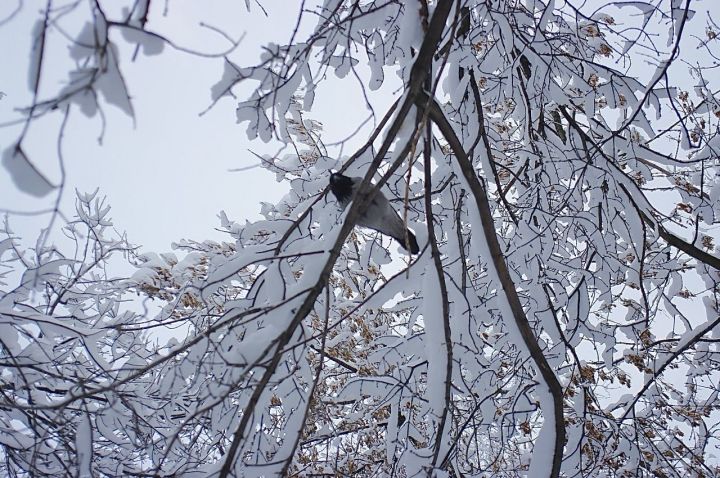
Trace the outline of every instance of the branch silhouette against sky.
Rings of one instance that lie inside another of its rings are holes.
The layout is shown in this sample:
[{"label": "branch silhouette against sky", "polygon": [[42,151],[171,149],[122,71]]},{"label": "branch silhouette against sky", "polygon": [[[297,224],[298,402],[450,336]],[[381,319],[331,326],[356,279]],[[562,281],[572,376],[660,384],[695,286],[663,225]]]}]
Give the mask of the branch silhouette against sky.
[{"label": "branch silhouette against sky", "polygon": [[[204,8],[167,1],[82,1],[63,4],[49,0],[40,7],[19,2],[0,12],[0,35],[19,31],[16,58],[24,83],[8,83],[0,131],[5,188],[0,233],[0,472],[12,476],[79,476],[636,477],[706,477],[720,475],[720,318],[720,255],[717,251],[720,188],[717,12],[710,0],[603,1],[459,0],[282,2],[220,2]],[[409,251],[369,219],[383,195],[417,242]],[[328,180],[333,172],[360,179],[350,203],[339,204]]]}]

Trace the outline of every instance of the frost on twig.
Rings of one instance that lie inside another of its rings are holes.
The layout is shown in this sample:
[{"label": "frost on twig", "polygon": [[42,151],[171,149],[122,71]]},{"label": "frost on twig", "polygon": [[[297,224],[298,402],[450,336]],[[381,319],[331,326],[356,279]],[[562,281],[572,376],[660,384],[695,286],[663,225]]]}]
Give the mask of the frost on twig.
[{"label": "frost on twig", "polygon": [[[106,205],[95,195],[79,195],[77,217],[65,230],[73,245],[24,248],[6,224],[0,244],[2,359],[0,421],[9,433],[2,439],[5,471],[32,470],[37,474],[280,476],[713,476],[717,474],[718,325],[720,281],[717,252],[719,104],[708,64],[687,66],[685,52],[698,47],[708,59],[718,56],[715,18],[697,2],[672,0],[581,5],[544,1],[353,2],[337,0],[304,11],[288,43],[266,44],[256,65],[246,65],[230,54],[218,58],[218,80],[210,90],[212,103],[233,102],[236,122],[249,138],[286,145],[280,154],[259,156],[259,165],[288,187],[286,195],[274,204],[258,197],[261,219],[247,222],[219,213],[225,241],[178,241],[173,251],[138,254],[112,229]],[[400,87],[384,111],[370,111],[369,133],[350,155],[334,155],[314,110],[329,77],[358,85],[366,99],[396,78]],[[353,225],[372,197],[360,196],[343,212],[326,193],[330,170],[361,176],[383,192],[417,234],[421,253],[409,258],[380,233]],[[97,17],[73,54],[88,68],[115,57],[102,32],[120,25]],[[96,98],[122,106],[122,95],[106,97],[103,84],[76,69],[65,101],[95,115]],[[138,10],[123,23],[133,41],[143,41],[146,11]],[[112,275],[109,259],[127,257],[135,269],[122,280]],[[109,82],[121,81],[109,64]]]}]

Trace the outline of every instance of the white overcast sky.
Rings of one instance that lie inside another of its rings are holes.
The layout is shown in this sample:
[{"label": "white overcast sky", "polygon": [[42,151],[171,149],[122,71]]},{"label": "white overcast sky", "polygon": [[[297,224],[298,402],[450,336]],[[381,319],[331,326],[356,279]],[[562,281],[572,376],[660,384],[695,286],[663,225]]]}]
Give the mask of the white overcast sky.
[{"label": "white overcast sky", "polygon": [[[121,65],[135,109],[135,121],[113,106],[105,107],[106,123],[102,146],[98,142],[102,126],[100,117],[86,118],[75,108],[62,145],[67,177],[61,210],[72,216],[75,188],[85,193],[98,187],[112,207],[112,216],[118,229],[127,231],[130,241],[148,251],[168,251],[172,242],[184,238],[200,240],[225,237],[213,229],[218,226],[217,213],[222,210],[239,223],[257,218],[261,201],[274,203],[285,193],[288,185],[276,183],[274,176],[258,168],[243,172],[229,172],[259,162],[247,149],[262,153],[275,153],[280,145],[248,141],[244,126],[235,123],[236,101],[226,96],[203,117],[198,115],[210,105],[210,87],[222,77],[223,58],[203,58],[166,46],[161,55],[147,56],[140,54],[131,62],[132,49],[117,30],[111,38],[121,47]],[[236,63],[244,67],[257,63],[263,44],[288,42],[300,8],[300,1],[280,0],[262,2],[268,13],[267,18],[252,0],[249,13],[241,0],[202,2],[194,0],[153,1],[148,30],[158,32],[182,48],[209,54],[227,50],[229,42],[202,22],[243,41],[229,56]],[[0,125],[22,118],[15,109],[31,104],[27,76],[31,47],[31,29],[45,2],[0,1],[0,21],[16,14],[0,25],[0,93]],[[368,115],[359,83],[350,77],[342,81],[330,78],[320,86],[312,111],[307,117],[324,123],[323,142],[329,145],[349,136]],[[34,123],[24,145],[33,162],[55,182],[59,181],[57,134],[61,114],[53,114],[47,119]],[[53,91],[66,82],[69,65],[66,39],[56,33],[50,37],[41,86]],[[0,210],[32,212],[53,206],[55,193],[39,200],[18,191],[5,170],[0,169]],[[31,242],[38,230],[49,222],[49,215],[26,217],[11,216],[11,227]],[[371,97],[381,117],[399,83],[394,74],[387,72],[383,88]],[[14,143],[23,125],[0,127],[0,150]],[[350,155],[367,136],[367,128],[346,144],[343,154]],[[80,20],[64,16],[61,26],[71,35],[79,31]],[[106,8],[123,6],[131,1],[101,1]],[[246,86],[235,89],[240,101],[250,90]],[[315,24],[316,18],[307,15],[304,31]],[[360,63],[361,78],[368,78],[366,65]],[[641,60],[635,68],[653,71]],[[684,60],[692,56],[693,49],[683,50]],[[687,89],[691,89],[697,79],[689,79]]]},{"label": "white overcast sky", "polygon": [[[247,149],[262,153],[277,152],[279,145],[248,141],[244,125],[235,124],[235,100],[226,97],[204,116],[198,116],[210,103],[210,88],[222,76],[223,58],[202,58],[166,46],[159,56],[139,56],[131,62],[132,49],[117,32],[112,37],[121,47],[121,65],[133,102],[135,121],[113,106],[105,107],[106,125],[102,145],[98,141],[103,125],[98,117],[86,118],[76,108],[69,121],[62,148],[66,175],[61,211],[72,216],[75,188],[85,193],[98,187],[112,207],[112,217],[118,229],[127,231],[130,242],[142,246],[143,251],[167,252],[172,242],[181,239],[221,239],[225,236],[215,231],[221,209],[238,222],[258,217],[260,201],[275,203],[287,190],[287,185],[277,183],[273,175],[258,168],[243,172],[229,172],[259,162]],[[270,16],[266,17],[252,1],[250,13],[245,8],[245,2],[234,0],[206,2],[170,0],[167,15],[163,15],[164,2],[153,2],[148,29],[162,34],[181,47],[209,54],[226,51],[229,42],[200,22],[222,30],[234,38],[244,37],[239,48],[228,56],[241,67],[257,63],[262,46],[270,42],[287,43],[298,16],[300,1],[263,2]],[[31,103],[27,77],[31,46],[31,28],[41,13],[38,2],[24,2],[15,16],[0,26],[0,44],[13,46],[0,49],[0,89],[5,95],[0,101],[0,123],[5,124],[21,117],[16,110]],[[357,82],[343,81],[341,87],[332,79],[322,86],[310,117],[324,124],[323,142],[332,143],[349,136],[367,114]],[[56,184],[60,178],[57,153],[57,136],[60,114],[34,124],[23,145],[35,164]],[[0,209],[30,212],[52,207],[57,194],[38,199],[19,192],[4,169],[0,173]],[[49,38],[47,62],[41,82],[53,90],[67,78],[67,41],[56,34]],[[11,226],[28,241],[49,222],[49,215],[22,217],[12,214]],[[15,142],[22,125],[0,127],[0,149]],[[18,6],[18,2],[0,1],[0,19],[6,19]],[[390,101],[390,85],[379,95],[381,116],[384,102]],[[71,33],[81,23],[67,17],[62,25]],[[361,142],[362,133],[344,149],[346,156]],[[237,89],[239,100],[248,89]],[[308,27],[316,21],[308,17]]]}]

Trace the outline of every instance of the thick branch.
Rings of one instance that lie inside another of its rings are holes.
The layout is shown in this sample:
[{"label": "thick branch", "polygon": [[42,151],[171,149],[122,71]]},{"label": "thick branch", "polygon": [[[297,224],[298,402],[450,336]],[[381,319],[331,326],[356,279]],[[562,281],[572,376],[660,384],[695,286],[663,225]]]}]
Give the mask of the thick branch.
[{"label": "thick branch", "polygon": [[[269,382],[282,358],[281,350],[288,344],[295,331],[302,321],[312,310],[319,295],[327,283],[335,263],[340,253],[342,245],[360,216],[361,211],[365,209],[372,199],[370,194],[358,196],[351,204],[348,213],[335,242],[329,252],[329,256],[316,282],[295,314],[286,330],[273,341],[263,353],[263,357],[275,350],[275,354],[265,370],[248,402],[243,418],[233,434],[233,439],[224,460],[219,476],[223,478],[228,476],[235,462],[238,449],[245,438],[249,423],[254,414],[254,410],[265,388]],[[441,37],[453,2],[450,0],[439,3],[434,12],[429,28],[412,69],[408,87],[409,91],[389,129],[386,137],[360,185],[359,190],[366,190],[375,172],[388,151],[411,109],[422,92],[422,87],[430,69],[433,56]],[[386,179],[400,164],[404,157],[402,153],[375,187],[380,188]]]},{"label": "thick branch", "polygon": [[[672,246],[684,252],[690,256],[703,263],[720,271],[720,259],[698,248],[694,245],[669,232],[663,225],[656,221],[647,213],[641,209],[630,192],[622,182],[620,187],[637,210],[642,220],[651,227],[657,229],[660,237]],[[614,162],[602,149],[583,129],[564,107],[559,107],[560,111],[573,129],[601,155],[611,167],[615,168],[619,173],[625,176],[625,173],[620,170]]]},{"label": "thick branch", "polygon": [[[432,465],[434,469],[437,465],[440,451],[442,447],[443,438],[452,398],[451,394],[452,380],[453,348],[450,323],[449,300],[442,261],[438,246],[432,209],[431,160],[432,136],[431,125],[428,121],[426,128],[424,145],[425,207],[428,235],[428,241],[431,251],[431,255],[437,276],[437,283],[440,288],[440,293],[442,300],[442,318],[444,338],[446,367],[445,374],[444,395],[447,406],[444,407],[437,428],[437,438],[434,445]],[[438,320],[429,318],[425,320]]]},{"label": "thick branch", "polygon": [[699,330],[689,339],[684,343],[680,343],[671,354],[655,371],[652,378],[646,381],[641,390],[637,393],[633,399],[627,406],[620,420],[626,419],[629,414],[633,409],[635,405],[648,389],[662,374],[667,367],[678,357],[698,342],[706,334],[715,328],[720,322],[720,317],[715,320],[707,324],[703,328]]},{"label": "thick branch", "polygon": [[452,149],[462,172],[471,190],[481,217],[484,234],[490,251],[493,264],[510,307],[515,323],[521,334],[524,343],[548,387],[553,398],[554,408],[555,442],[552,463],[551,477],[559,476],[566,436],[563,409],[563,389],[543,353],[528,321],[508,269],[496,232],[486,190],[477,177],[472,164],[463,149],[462,144],[444,114],[435,100],[424,95],[420,100],[424,104],[428,104],[430,118],[438,127]]}]

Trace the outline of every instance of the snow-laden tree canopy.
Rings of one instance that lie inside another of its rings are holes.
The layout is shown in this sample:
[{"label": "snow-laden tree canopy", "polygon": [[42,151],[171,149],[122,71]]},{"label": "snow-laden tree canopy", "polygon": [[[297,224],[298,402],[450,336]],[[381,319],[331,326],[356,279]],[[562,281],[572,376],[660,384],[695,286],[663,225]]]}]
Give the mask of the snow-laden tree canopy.
[{"label": "snow-laden tree canopy", "polygon": [[[114,227],[100,194],[79,194],[76,218],[62,226],[73,247],[57,247],[45,236],[26,249],[5,221],[0,251],[5,280],[0,291],[0,441],[3,473],[13,476],[587,476],[716,476],[719,471],[720,259],[715,250],[720,211],[718,44],[713,1],[671,0],[600,2],[520,0],[327,1],[304,5],[291,43],[266,45],[258,65],[237,64],[231,51],[222,59],[225,74],[209,87],[214,102],[236,102],[239,127],[252,140],[288,143],[291,153],[262,157],[262,165],[287,186],[288,194],[276,204],[262,203],[263,221],[248,222],[221,216],[227,242],[181,241],[174,252],[134,255],[134,248]],[[121,14],[106,13],[103,2],[49,3],[38,14],[28,83],[36,98],[26,111],[26,130],[47,115],[100,117],[108,103],[133,113],[116,42],[136,43],[136,54],[156,55],[171,44],[147,22],[164,7],[147,1],[129,1]],[[329,156],[312,105],[330,77],[360,85],[369,95],[390,80],[401,84],[385,111],[377,111],[361,147],[349,155]],[[362,193],[341,213],[327,189],[331,170],[359,176],[387,196],[420,241],[420,254],[410,257],[387,237],[354,225],[373,197]],[[50,60],[44,53],[46,39],[70,10],[85,15],[85,27],[66,36],[76,66],[53,93],[38,88]],[[53,189],[27,152],[25,130],[14,145],[4,145],[2,166],[27,193],[42,196]],[[111,261],[125,258],[138,266],[133,277],[117,278]],[[233,89],[250,84],[253,92],[239,99]],[[161,307],[136,307],[144,298]]]}]

